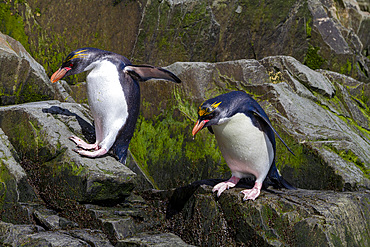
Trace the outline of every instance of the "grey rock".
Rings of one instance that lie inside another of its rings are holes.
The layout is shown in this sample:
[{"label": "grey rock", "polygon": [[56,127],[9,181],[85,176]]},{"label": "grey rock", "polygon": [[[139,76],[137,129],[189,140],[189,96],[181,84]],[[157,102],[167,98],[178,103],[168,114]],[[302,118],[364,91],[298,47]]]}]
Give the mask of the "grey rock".
[{"label": "grey rock", "polygon": [[27,237],[21,242],[22,246],[40,246],[65,247],[74,246],[79,247],[81,246],[86,247],[90,246],[88,243],[80,239],[72,237],[68,233],[62,232],[49,232],[44,231],[46,232],[41,232],[27,235]]},{"label": "grey rock", "polygon": [[20,246],[23,242],[23,241],[27,235],[45,231],[42,227],[35,225],[14,225],[10,223],[0,222],[0,243],[6,246],[15,246],[13,247]]},{"label": "grey rock", "polygon": [[[15,198],[11,199],[14,202],[18,201],[21,202],[33,201],[36,197],[35,193],[30,185],[27,180],[27,175],[25,171],[19,163],[19,158],[13,146],[10,142],[8,137],[5,134],[1,128],[0,130],[0,155],[2,170],[9,172],[8,178],[7,178],[3,177],[2,182],[8,182],[7,179],[9,179],[9,182],[14,179],[15,185],[16,185]],[[6,187],[11,188],[11,184]]]},{"label": "grey rock", "polygon": [[106,219],[102,219],[103,229],[106,234],[112,239],[114,239],[117,241],[124,239],[133,235],[138,232],[137,231],[136,226],[132,218],[130,217],[123,217],[119,218],[115,218],[117,219],[112,218]]},{"label": "grey rock", "polygon": [[185,243],[181,238],[172,233],[165,233],[149,232],[145,232],[136,235],[130,238],[128,238],[122,241],[119,241],[116,245],[116,247],[143,246],[156,246],[160,247],[171,246],[193,246],[195,245],[190,245]]},{"label": "grey rock", "polygon": [[48,230],[59,230],[60,228],[59,223],[59,219],[60,217],[56,215],[56,212],[49,210],[40,211],[38,210],[34,212],[34,214],[35,218]]},{"label": "grey rock", "polygon": [[129,149],[128,151],[126,162],[126,166],[137,175],[136,179],[134,181],[135,187],[135,191],[142,191],[150,189],[153,189],[155,186],[147,175],[136,161],[133,156]]},{"label": "grey rock", "polygon": [[35,218],[39,223],[41,225],[48,230],[58,230],[63,229],[74,228],[78,227],[78,224],[67,219],[63,217],[58,216],[56,212],[55,211],[43,208],[37,208],[33,213],[33,214]]},{"label": "grey rock", "polygon": [[[318,54],[324,61],[321,67],[339,72],[346,66],[347,62],[351,63],[351,68],[346,73],[363,81],[369,81],[369,60],[367,59],[369,47],[369,19],[368,1],[321,1],[317,0],[278,2],[248,2],[247,8],[244,1],[237,3],[231,0],[203,2],[190,0],[178,1],[151,1],[144,5],[138,2],[132,2],[126,5],[116,2],[114,4],[100,5],[98,1],[93,1],[91,6],[87,7],[81,3],[75,5],[71,11],[61,11],[63,4],[44,0],[40,2],[18,3],[25,25],[25,30],[29,38],[33,55],[41,60],[47,57],[50,68],[59,67],[61,58],[76,48],[68,41],[72,38],[77,46],[88,44],[92,46],[103,46],[107,50],[115,51],[139,62],[164,66],[179,61],[209,61],[213,62],[254,58],[259,59],[267,56],[283,54],[293,56],[301,62],[305,61],[311,47],[318,48]],[[68,20],[82,16],[89,22],[94,22],[96,15],[103,13],[97,27],[76,23],[72,26],[86,31],[87,36],[78,36],[73,28],[63,28],[72,25]],[[133,17],[127,22],[117,22],[116,20],[129,14]],[[255,17],[261,13],[265,13],[258,21]],[[40,50],[46,51],[40,56]],[[49,74],[55,71],[48,71]]]},{"label": "grey rock", "polygon": [[[285,190],[270,192],[262,191],[260,197],[254,201],[243,201],[241,192],[242,188],[231,189],[225,192],[217,199],[212,194],[210,185],[201,185],[192,195],[188,201],[183,201],[181,212],[170,219],[173,232],[183,237],[186,242],[202,246],[210,243],[214,246],[238,246],[242,244],[253,246],[295,246],[299,245],[310,246],[328,246],[347,245],[365,246],[369,245],[370,222],[367,216],[370,209],[369,199],[370,191],[340,193],[329,191]],[[234,237],[230,241],[230,234]]]},{"label": "grey rock", "polygon": [[338,24],[336,23],[334,18],[329,17],[321,1],[317,0],[308,0],[308,7],[313,17],[313,26],[317,28],[322,37],[324,41],[332,50],[334,52],[338,54],[345,54],[351,52],[348,45],[340,30],[337,26]]},{"label": "grey rock", "polygon": [[63,80],[57,81],[59,82],[54,83],[54,87],[58,93],[60,95],[59,100],[63,102],[76,103],[74,99],[72,98],[70,94],[71,94],[71,89],[67,82]]},{"label": "grey rock", "polygon": [[158,210],[153,208],[150,201],[149,202],[138,195],[132,194],[122,202],[112,207],[107,206],[91,205],[93,204],[86,205],[86,207],[93,217],[100,222],[104,232],[107,236],[114,244],[141,232],[153,229],[158,229],[160,222],[157,218],[161,215],[159,218],[165,217]]},{"label": "grey rock", "polygon": [[[319,92],[320,93],[325,96],[332,97],[335,93],[335,89],[332,83],[324,76],[318,72],[312,70],[298,61],[292,57],[284,56],[276,56],[272,57],[268,57],[259,61],[268,69],[266,70],[276,73],[279,71],[273,71],[273,69],[279,69],[282,73],[286,74],[294,79],[299,81],[301,85],[305,86],[307,89]],[[305,91],[300,85],[298,91]],[[303,92],[309,95],[304,96],[312,96],[307,92]],[[299,85],[297,82],[295,85]]]},{"label": "grey rock", "polygon": [[[288,121],[286,131],[299,140],[313,149],[317,150],[322,158],[326,158],[326,151],[320,150],[328,149],[335,153],[343,152],[343,150],[351,150],[358,158],[358,162],[365,164],[369,164],[368,155],[370,151],[369,139],[365,137],[355,129],[346,121],[340,118],[340,114],[334,111],[327,110],[315,102],[306,98],[300,97],[293,93],[287,84],[281,83],[272,85],[273,91],[278,95],[276,103],[277,109],[283,115],[277,114],[274,115],[278,121],[283,123]],[[344,180],[344,184],[348,184],[351,188],[361,187],[370,188],[370,182],[365,172],[359,173],[352,173],[352,179],[348,180]],[[328,162],[329,165],[333,167],[336,173],[344,174],[347,169],[341,171],[340,167],[332,166],[332,163]],[[358,171],[355,167],[359,164],[352,162],[349,166]],[[358,178],[363,182],[357,184]],[[324,105],[325,101],[320,103]]]},{"label": "grey rock", "polygon": [[369,31],[370,23],[370,15],[368,14],[364,14],[363,17],[363,19],[360,25],[359,32],[359,37],[363,45],[364,50],[367,50],[368,52],[370,45]]},{"label": "grey rock", "polygon": [[[147,205],[143,197],[131,195],[137,175],[110,156],[94,159],[83,158],[72,151],[75,145],[67,139],[74,133],[93,143],[94,134],[88,110],[79,104],[47,101],[4,107],[0,108],[0,125],[4,133],[0,133],[0,147],[2,159],[11,161],[0,167],[7,172],[0,174],[12,178],[0,183],[0,197],[20,205],[26,214],[32,212],[38,223],[54,231],[45,231],[42,227],[27,225],[16,225],[0,222],[0,243],[14,246],[22,245],[27,246],[111,246],[107,239],[120,246],[189,246],[184,241],[197,245],[265,245],[280,246],[301,244],[334,246],[340,244],[369,246],[370,224],[367,216],[369,212],[369,192],[370,184],[368,170],[370,147],[368,128],[369,124],[366,96],[367,85],[339,74],[321,70],[312,71],[292,57],[278,56],[258,60],[243,60],[215,63],[177,63],[167,67],[188,82],[177,88],[165,83],[155,87],[152,93],[162,96],[149,101],[158,110],[157,98],[162,98],[164,106],[173,104],[173,95],[175,91],[184,97],[177,102],[179,110],[191,119],[196,110],[196,105],[205,99],[230,90],[244,90],[254,95],[269,115],[274,125],[293,147],[297,157],[289,158],[278,145],[278,162],[283,175],[293,180],[296,187],[356,191],[352,192],[310,191],[306,190],[265,192],[254,202],[242,202],[239,188],[226,191],[217,201],[211,191],[212,187],[204,185],[197,189],[162,192],[159,200]],[[91,204],[86,206],[89,213],[100,222],[107,236],[100,231],[81,229],[66,231],[59,230],[77,226],[71,221],[57,215],[52,211],[39,208],[31,209],[22,203],[33,199],[32,188],[27,183],[24,169],[41,182],[36,185],[44,201],[54,206],[73,199],[81,203],[111,204],[115,207],[104,207]],[[172,196],[169,204],[176,203],[177,214],[164,210],[163,197]],[[318,6],[314,11],[318,18],[314,24],[318,26],[323,9],[317,1],[310,1]],[[69,89],[63,81],[66,91],[61,86],[58,90],[67,101]],[[169,230],[180,236],[183,240],[171,233],[148,232],[154,229]],[[360,50],[361,43],[354,37],[350,46]],[[325,42],[333,49],[341,50],[345,45],[335,47],[328,38]],[[29,186],[30,190],[21,196],[19,186]],[[149,182],[138,190],[149,189],[153,187]],[[326,25],[335,25],[335,21],[331,20]],[[171,214],[170,220],[165,219]]]},{"label": "grey rock", "polygon": [[0,222],[0,246],[12,246],[16,247],[21,246],[53,246],[57,247],[66,246],[86,246],[107,247],[114,246],[109,241],[102,231],[98,230],[84,229],[79,229],[67,231],[46,231],[41,227],[36,225],[14,225],[10,223]]},{"label": "grey rock", "polygon": [[23,202],[31,202],[37,200],[36,194],[28,181],[26,172],[19,163],[19,158],[8,138],[1,128],[0,131],[0,171],[1,169],[0,178],[0,207],[2,210],[0,214],[1,219],[7,221],[17,223],[30,223],[31,219],[27,210],[20,204]]},{"label": "grey rock", "polygon": [[77,230],[72,230],[68,231],[69,234],[74,237],[82,240],[86,242],[91,246],[98,247],[113,247],[113,246],[110,242],[106,236],[101,230],[81,229],[75,229]]},{"label": "grey rock", "polygon": [[40,188],[51,190],[50,194],[54,199],[63,198],[72,198],[78,201],[93,201],[116,200],[128,196],[133,188],[133,180],[137,175],[110,156],[94,159],[84,158],[72,151],[75,146],[68,138],[73,134],[92,140],[94,133],[87,110],[80,105],[69,103],[61,103],[57,101],[49,101],[4,107],[0,111],[0,125],[17,151],[22,154],[21,160],[30,160],[33,164],[44,163],[39,171],[41,181],[45,180],[39,184]]},{"label": "grey rock", "polygon": [[0,97],[0,105],[4,105],[52,99],[59,99],[63,101],[63,94],[57,89],[52,86],[43,67],[38,63],[30,55],[21,44],[21,43],[6,35],[0,33],[0,62],[1,86],[3,91]]}]

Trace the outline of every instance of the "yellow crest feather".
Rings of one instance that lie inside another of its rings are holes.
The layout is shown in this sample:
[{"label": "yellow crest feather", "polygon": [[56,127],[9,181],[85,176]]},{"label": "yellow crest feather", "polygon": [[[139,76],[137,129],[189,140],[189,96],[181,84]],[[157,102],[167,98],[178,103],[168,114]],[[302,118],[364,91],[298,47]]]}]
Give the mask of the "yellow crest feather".
[{"label": "yellow crest feather", "polygon": [[65,61],[68,61],[73,60],[73,59],[88,55],[89,54],[83,54],[82,52],[86,51],[86,48],[85,50],[81,50],[77,52],[70,58]]},{"label": "yellow crest feather", "polygon": [[222,101],[218,102],[214,102],[211,106],[211,110],[208,109],[210,108],[206,108],[202,109],[200,106],[198,112],[199,116],[202,116],[207,115],[213,112],[222,102]]}]

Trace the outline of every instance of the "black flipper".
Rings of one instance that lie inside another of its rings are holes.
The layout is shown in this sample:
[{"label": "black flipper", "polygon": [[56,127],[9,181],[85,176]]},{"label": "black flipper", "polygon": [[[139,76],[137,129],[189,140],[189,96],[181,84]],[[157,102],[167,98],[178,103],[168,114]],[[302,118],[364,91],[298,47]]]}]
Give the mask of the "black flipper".
[{"label": "black flipper", "polygon": [[273,127],[268,119],[267,119],[262,115],[258,112],[257,111],[253,111],[254,114],[264,120],[264,122],[268,124],[275,134],[286,147],[294,156],[295,154],[293,152],[287,145],[279,135],[275,129]]},{"label": "black flipper", "polygon": [[172,81],[176,83],[181,83],[181,80],[175,75],[171,72],[162,68],[148,65],[127,65],[123,70],[135,79],[139,81],[146,81],[150,79],[159,79]]}]

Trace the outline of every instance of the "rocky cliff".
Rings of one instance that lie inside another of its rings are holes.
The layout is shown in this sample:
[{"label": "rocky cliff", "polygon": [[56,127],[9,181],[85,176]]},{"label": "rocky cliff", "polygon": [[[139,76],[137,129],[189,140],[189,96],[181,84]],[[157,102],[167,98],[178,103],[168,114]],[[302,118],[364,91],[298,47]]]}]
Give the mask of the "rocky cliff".
[{"label": "rocky cliff", "polygon": [[[34,94],[43,96],[32,100],[14,93],[12,103],[23,103],[0,107],[1,146],[0,201],[1,210],[0,243],[6,246],[238,246],[300,246],[366,246],[370,245],[369,141],[369,108],[367,84],[331,71],[310,69],[292,57],[284,56],[273,56],[258,60],[239,60],[219,63],[179,62],[166,67],[185,81],[181,86],[163,82],[149,81],[141,86],[154,88],[150,94],[145,90],[142,96],[143,110],[131,147],[132,155],[125,166],[109,155],[96,159],[83,158],[72,151],[74,144],[68,139],[73,133],[93,143],[94,131],[88,105],[74,103],[84,94],[69,96],[71,89],[65,82],[51,86],[43,68],[28,55],[20,44],[6,35],[2,35],[1,63],[5,64],[10,60],[17,61],[13,76],[3,77],[2,83],[10,88],[18,87],[19,74],[33,75],[24,78],[19,85],[36,85]],[[263,191],[256,201],[242,202],[241,188],[251,187],[251,181],[245,180],[236,188],[226,192],[217,199],[210,189],[223,176],[228,177],[228,172],[211,135],[205,131],[195,140],[191,140],[190,131],[198,104],[205,99],[229,90],[243,90],[249,92],[260,102],[280,134],[297,155],[293,156],[278,142],[278,164],[283,175],[300,189],[296,191],[272,190]],[[166,190],[154,190],[153,186],[162,187]],[[6,70],[2,70],[0,75],[7,75]],[[84,84],[79,86],[83,93]]]},{"label": "rocky cliff", "polygon": [[[58,1],[4,1],[0,3],[0,30],[16,39],[0,33],[0,150],[0,245],[11,246],[300,246],[370,246],[370,145],[369,32],[369,4],[365,1],[227,1]],[[98,159],[82,158],[72,151],[74,145],[67,139],[73,133],[93,143],[94,131],[86,97],[84,75],[70,80],[51,85],[48,78],[69,51],[84,46],[93,46],[126,55],[136,63],[147,63],[164,66],[182,79],[181,85],[159,81],[150,81],[141,84],[141,111],[126,167],[109,155]],[[206,99],[231,90],[242,90],[251,94],[266,111],[276,129],[296,155],[292,155],[277,141],[277,165],[285,178],[297,187],[297,191],[273,190],[263,191],[257,201],[243,202],[239,190],[252,185],[247,179],[236,188],[217,198],[210,192],[213,185],[230,175],[213,136],[206,131],[201,131],[193,141],[191,134],[198,105]]]},{"label": "rocky cliff", "polygon": [[53,2],[45,0],[28,0],[26,1],[2,1],[1,6],[1,14],[3,21],[0,27],[3,32],[14,36],[30,49],[31,54],[46,68],[49,75],[59,66],[60,60],[71,51],[79,47],[90,46],[113,51],[124,55],[138,63],[146,63],[164,66],[178,61],[215,62],[243,59],[259,59],[273,55],[289,55],[313,69],[327,69],[349,75],[361,81],[369,81],[369,29],[370,18],[368,1],[342,0],[317,0],[261,1],[229,0],[215,1],[179,0],[149,1],[145,0],[123,1],[101,1],[97,0],[72,2],[64,1]]}]

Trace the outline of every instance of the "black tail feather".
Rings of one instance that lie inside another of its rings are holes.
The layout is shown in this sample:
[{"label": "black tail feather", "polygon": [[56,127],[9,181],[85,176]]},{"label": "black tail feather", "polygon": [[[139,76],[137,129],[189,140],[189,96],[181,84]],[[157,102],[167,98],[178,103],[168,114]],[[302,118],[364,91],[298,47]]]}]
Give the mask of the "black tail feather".
[{"label": "black tail feather", "polygon": [[264,187],[267,187],[271,185],[275,188],[283,188],[292,190],[296,190],[297,189],[281,176],[275,164],[276,163],[273,163],[267,176],[264,182]]},{"label": "black tail feather", "polygon": [[126,164],[126,160],[128,151],[128,146],[125,142],[125,144],[120,144],[120,143],[116,141],[116,142],[113,146],[110,151],[111,154],[117,158],[120,163],[125,164]]}]

